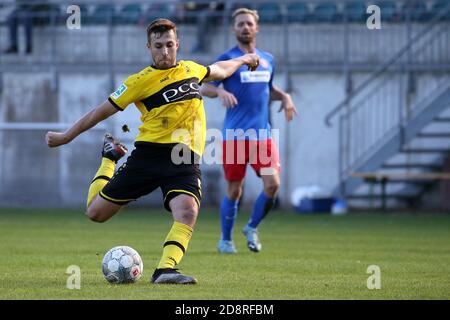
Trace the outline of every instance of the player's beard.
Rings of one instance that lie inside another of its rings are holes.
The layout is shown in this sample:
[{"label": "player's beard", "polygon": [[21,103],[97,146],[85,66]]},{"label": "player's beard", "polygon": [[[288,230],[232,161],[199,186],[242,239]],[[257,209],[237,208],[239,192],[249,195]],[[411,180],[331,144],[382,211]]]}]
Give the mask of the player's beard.
[{"label": "player's beard", "polygon": [[161,69],[168,69],[172,67],[176,64],[176,59],[175,62],[171,59],[167,57],[159,60],[157,66]]},{"label": "player's beard", "polygon": [[249,34],[247,35],[238,35],[236,36],[237,40],[239,43],[247,45],[255,41],[255,37]]}]

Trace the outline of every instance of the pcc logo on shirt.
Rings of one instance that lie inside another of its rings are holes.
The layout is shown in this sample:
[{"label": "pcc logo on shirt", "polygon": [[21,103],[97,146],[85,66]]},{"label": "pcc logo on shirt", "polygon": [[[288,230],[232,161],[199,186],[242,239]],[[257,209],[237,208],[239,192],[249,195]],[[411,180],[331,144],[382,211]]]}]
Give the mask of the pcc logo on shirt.
[{"label": "pcc logo on shirt", "polygon": [[126,85],[124,84],[123,84],[111,95],[114,99],[118,99],[127,89]]},{"label": "pcc logo on shirt", "polygon": [[165,91],[162,94],[166,102],[168,103],[183,99],[187,97],[189,98],[198,97],[200,87],[196,80],[187,80],[189,81],[179,83],[179,85],[174,87],[173,86],[169,88]]},{"label": "pcc logo on shirt", "polygon": [[140,101],[142,101],[148,111],[154,108],[160,107],[167,104],[171,103],[184,101],[189,100],[196,98],[201,100],[202,98],[199,91],[200,87],[199,80],[196,76],[191,78],[185,79],[169,84],[163,88],[159,91],[144,99]]},{"label": "pcc logo on shirt", "polygon": [[264,82],[268,83],[270,80],[271,75],[269,71],[242,71],[244,72],[240,72],[240,77],[241,83],[247,83]]}]

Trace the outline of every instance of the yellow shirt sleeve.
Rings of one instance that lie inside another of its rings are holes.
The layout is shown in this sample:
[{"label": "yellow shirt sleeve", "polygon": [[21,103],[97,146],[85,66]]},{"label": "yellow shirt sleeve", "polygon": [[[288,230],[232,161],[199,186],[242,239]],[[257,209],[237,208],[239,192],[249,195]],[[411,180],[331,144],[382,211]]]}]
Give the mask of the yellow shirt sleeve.
[{"label": "yellow shirt sleeve", "polygon": [[135,74],[127,78],[119,87],[119,88],[110,95],[108,99],[118,110],[123,111],[130,104],[140,100],[140,96],[141,91],[139,88],[139,83]]},{"label": "yellow shirt sleeve", "polygon": [[186,61],[186,63],[193,71],[194,76],[196,76],[199,80],[199,84],[201,84],[204,78],[208,77],[210,72],[210,71],[209,67],[206,67],[202,65],[196,63],[192,61]]}]

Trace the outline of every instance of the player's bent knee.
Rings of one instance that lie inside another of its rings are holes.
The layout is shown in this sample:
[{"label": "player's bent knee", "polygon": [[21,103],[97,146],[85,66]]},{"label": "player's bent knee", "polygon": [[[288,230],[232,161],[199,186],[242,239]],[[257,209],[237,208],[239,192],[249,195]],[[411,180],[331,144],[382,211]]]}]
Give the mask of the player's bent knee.
[{"label": "player's bent knee", "polygon": [[93,210],[88,208],[86,212],[86,215],[91,221],[99,223],[105,222],[105,221],[109,219],[106,217],[97,210]]},{"label": "player's bent knee", "polygon": [[229,199],[234,200],[239,200],[242,194],[242,189],[240,188],[235,188],[237,189],[233,189],[229,190],[228,195]]},{"label": "player's bent knee", "polygon": [[192,225],[195,223],[198,213],[198,205],[194,198],[189,196],[184,195],[180,195],[172,200],[169,205],[170,205],[174,218],[179,221],[186,224]]},{"label": "player's bent knee", "polygon": [[183,202],[181,206],[179,211],[181,215],[187,219],[189,219],[196,218],[196,217],[198,213],[198,206],[194,199],[191,200]]},{"label": "player's bent knee", "polygon": [[92,206],[88,208],[86,212],[86,215],[91,221],[99,223],[102,223],[108,220],[113,216],[115,212],[114,213],[106,211],[107,210],[97,208],[93,208]]},{"label": "player's bent knee", "polygon": [[234,200],[236,201],[240,199],[242,195],[242,186],[243,182],[242,181],[238,181],[234,182],[230,182],[227,189],[227,195],[230,200]]},{"label": "player's bent knee", "polygon": [[91,221],[95,222],[100,223],[104,222],[108,220],[113,216],[120,210],[122,206],[107,201],[100,197],[96,197],[91,203],[88,207],[86,211],[86,215]]},{"label": "player's bent knee", "polygon": [[198,212],[197,208],[191,207],[187,208],[185,208],[181,213],[180,211],[180,215],[184,221],[192,221],[196,220]]},{"label": "player's bent knee", "polygon": [[276,182],[269,184],[264,187],[264,191],[268,196],[273,197],[276,195],[279,190],[280,186],[281,185],[277,182]]}]

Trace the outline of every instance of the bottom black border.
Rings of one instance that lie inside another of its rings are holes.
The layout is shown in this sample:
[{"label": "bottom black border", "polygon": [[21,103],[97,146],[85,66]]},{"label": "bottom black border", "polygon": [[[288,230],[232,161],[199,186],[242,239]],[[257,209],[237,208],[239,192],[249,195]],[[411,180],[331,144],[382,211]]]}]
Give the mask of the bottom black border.
[{"label": "bottom black border", "polygon": [[317,317],[331,315],[334,319],[338,316],[359,318],[385,316],[394,312],[401,312],[403,317],[410,315],[417,317],[422,314],[428,318],[433,314],[438,314],[440,308],[444,312],[449,310],[450,300],[313,300],[178,300],[141,300],[137,301],[121,300],[101,300],[97,301],[91,300],[2,300],[0,304],[1,312],[8,314],[9,310],[14,317],[20,316],[21,312],[28,314],[43,314],[47,317],[56,316],[59,320],[68,317],[72,318],[81,317],[86,318],[99,317],[99,319],[107,319],[107,317],[127,319],[136,318],[136,314],[142,314],[143,319],[252,319],[309,319]]}]

